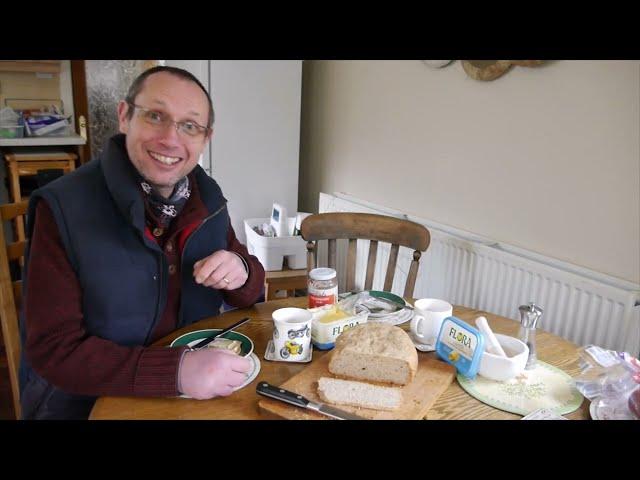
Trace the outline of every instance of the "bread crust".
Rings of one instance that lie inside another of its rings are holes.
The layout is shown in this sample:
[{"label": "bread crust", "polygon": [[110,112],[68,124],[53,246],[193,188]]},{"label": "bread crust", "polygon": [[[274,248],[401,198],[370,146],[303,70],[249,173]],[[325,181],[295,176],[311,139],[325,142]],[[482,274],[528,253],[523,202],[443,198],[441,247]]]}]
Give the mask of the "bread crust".
[{"label": "bread crust", "polygon": [[[417,371],[418,357],[414,345],[407,333],[399,327],[387,324],[367,322],[356,326],[343,333],[337,338],[335,348],[328,366],[330,372],[335,375],[346,378],[401,385],[406,385],[412,381]],[[408,370],[406,378],[391,377],[387,378],[378,378],[375,373],[377,367],[387,365],[391,363],[399,365],[406,364]],[[356,370],[355,364],[363,366]]]}]

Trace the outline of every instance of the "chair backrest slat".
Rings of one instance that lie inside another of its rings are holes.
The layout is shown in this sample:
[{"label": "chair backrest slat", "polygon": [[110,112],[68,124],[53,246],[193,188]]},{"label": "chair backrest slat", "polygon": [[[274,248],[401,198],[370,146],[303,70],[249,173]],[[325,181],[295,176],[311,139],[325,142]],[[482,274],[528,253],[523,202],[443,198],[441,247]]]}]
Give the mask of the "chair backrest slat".
[{"label": "chair backrest slat", "polygon": [[371,290],[372,288],[378,249],[378,242],[375,240],[371,240],[369,243],[369,252],[367,266],[365,285],[365,290]]},{"label": "chair backrest slat", "polygon": [[355,288],[355,273],[357,253],[357,239],[349,239],[348,247],[347,260],[346,291],[353,291]]},{"label": "chair backrest slat", "polygon": [[15,304],[16,304],[16,310],[19,312],[22,305],[22,280],[17,280],[19,281],[14,281],[12,282],[12,286]]},{"label": "chair backrest slat", "polygon": [[384,291],[391,291],[394,277],[399,249],[399,244],[392,244],[391,246],[388,263],[384,286]]},{"label": "chair backrest slat", "polygon": [[334,239],[330,239],[328,242],[328,265],[329,267],[335,269],[336,267],[336,263],[337,241]]},{"label": "chair backrest slat", "polygon": [[27,242],[25,241],[20,241],[11,243],[6,246],[8,260],[9,262],[17,260],[23,257]]},{"label": "chair backrest slat", "polygon": [[[409,297],[413,295],[413,289],[416,282],[419,265],[419,261],[421,257],[421,251],[414,251],[413,255],[413,259],[411,263],[404,292],[404,297]],[[410,284],[414,286],[409,289]]]},{"label": "chair backrest slat", "polygon": [[[417,275],[417,267],[420,257],[415,254],[426,251],[430,242],[430,232],[422,225],[410,221],[382,215],[359,213],[324,213],[309,216],[302,222],[301,229],[302,237],[307,241],[308,259],[308,270],[318,267],[317,259],[318,241],[328,239],[329,246],[328,263],[331,268],[336,268],[336,251],[337,239],[348,239],[346,282],[343,291],[351,291],[355,289],[357,246],[357,239],[369,240],[370,244],[365,282],[365,289],[370,290],[372,287],[379,242],[392,244],[384,282],[384,289],[389,292],[392,288],[400,245],[414,250],[414,256],[404,291],[407,297],[412,297]],[[416,266],[414,271],[414,261]]]},{"label": "chair backrest slat", "polygon": [[23,201],[16,203],[0,205],[0,218],[4,221],[8,220],[12,220],[19,216],[23,215],[26,213],[28,205],[28,200],[23,200]]},{"label": "chair backrest slat", "polygon": [[309,271],[316,268],[317,262],[317,250],[315,246],[314,242],[308,241],[306,246],[307,250],[307,270]]},{"label": "chair backrest slat", "polygon": [[22,290],[22,284],[20,280],[14,282],[11,277],[10,261],[20,260],[23,256],[26,245],[25,241],[16,242],[6,245],[4,230],[4,221],[11,220],[26,214],[28,202],[23,201],[16,204],[8,204],[0,206],[0,258],[0,319],[2,326],[2,332],[6,353],[15,414],[18,420],[21,416],[18,375],[20,356],[20,341],[18,321],[18,314],[21,302]]}]

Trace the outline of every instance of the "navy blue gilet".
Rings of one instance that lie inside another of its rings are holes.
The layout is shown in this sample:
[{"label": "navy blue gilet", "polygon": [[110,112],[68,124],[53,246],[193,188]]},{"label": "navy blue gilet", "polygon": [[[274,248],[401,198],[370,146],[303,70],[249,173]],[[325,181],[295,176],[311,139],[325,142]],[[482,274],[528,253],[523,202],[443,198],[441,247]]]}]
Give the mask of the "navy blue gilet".
[{"label": "navy blue gilet", "polygon": [[[153,331],[162,316],[167,300],[168,278],[168,263],[159,245],[145,236],[145,211],[137,176],[126,152],[124,135],[119,134],[110,139],[100,157],[37,190],[30,197],[26,235],[31,236],[37,202],[42,198],[46,200],[52,211],[68,258],[79,280],[82,291],[82,305],[85,327],[88,333],[125,346],[148,346]],[[220,249],[226,249],[229,220],[225,199],[218,185],[197,165],[194,172],[202,200],[208,211],[207,216],[186,240],[181,257],[181,300],[177,329],[220,312],[223,296],[216,290],[196,284],[192,275],[194,263]],[[51,385],[31,369],[23,353],[21,361],[21,400],[24,418],[85,418],[96,398],[68,394]],[[26,273],[29,257],[28,248],[25,260]],[[25,273],[23,291],[27,292]]]}]

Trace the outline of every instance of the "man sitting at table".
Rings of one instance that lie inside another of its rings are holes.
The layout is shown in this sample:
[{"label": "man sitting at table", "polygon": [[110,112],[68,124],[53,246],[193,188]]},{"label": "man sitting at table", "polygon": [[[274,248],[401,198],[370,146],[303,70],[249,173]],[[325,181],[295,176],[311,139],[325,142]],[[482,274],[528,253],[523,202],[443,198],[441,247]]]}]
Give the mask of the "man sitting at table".
[{"label": "man sitting at table", "polygon": [[175,396],[183,393],[199,400],[228,395],[245,380],[250,364],[249,360],[223,350],[205,348],[197,351],[149,345],[177,329],[219,313],[223,302],[236,307],[249,307],[260,298],[264,282],[264,269],[237,239],[228,216],[226,201],[217,183],[198,165],[198,159],[212,135],[213,109],[209,94],[195,77],[183,70],[169,67],[156,67],[142,73],[132,84],[125,101],[118,103],[119,133],[106,143],[104,152],[97,158],[73,172],[35,191],[30,199],[27,230],[31,239],[26,258],[24,283],[25,303],[21,327],[22,351],[20,378],[23,419],[87,419],[97,396]]}]

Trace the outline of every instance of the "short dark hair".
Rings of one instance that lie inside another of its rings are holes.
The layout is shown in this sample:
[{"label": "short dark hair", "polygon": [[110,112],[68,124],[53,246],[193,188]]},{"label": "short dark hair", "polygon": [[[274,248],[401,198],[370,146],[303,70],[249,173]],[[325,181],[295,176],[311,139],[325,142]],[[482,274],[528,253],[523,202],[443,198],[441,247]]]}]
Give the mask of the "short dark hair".
[{"label": "short dark hair", "polygon": [[[155,73],[166,72],[188,81],[191,81],[198,85],[205,94],[208,102],[209,110],[209,115],[207,127],[211,128],[214,122],[214,112],[211,98],[208,92],[198,79],[194,75],[187,71],[176,67],[166,66],[157,66],[146,70],[137,77],[132,83],[126,96],[125,100],[129,105],[134,104],[136,98],[142,89],[147,78]],[[133,109],[129,107],[126,118],[131,119],[133,115]]]}]

